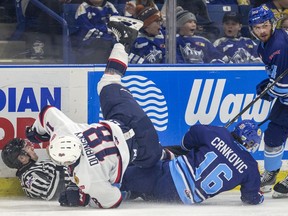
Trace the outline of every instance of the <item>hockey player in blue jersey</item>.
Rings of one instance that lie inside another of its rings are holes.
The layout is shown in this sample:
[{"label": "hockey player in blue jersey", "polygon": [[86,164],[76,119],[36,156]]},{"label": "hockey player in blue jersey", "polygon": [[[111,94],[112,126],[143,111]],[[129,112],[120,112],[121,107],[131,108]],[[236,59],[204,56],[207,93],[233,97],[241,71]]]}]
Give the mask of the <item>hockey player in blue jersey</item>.
[{"label": "hockey player in blue jersey", "polygon": [[241,30],[242,26],[241,21],[241,15],[233,11],[225,13],[223,17],[222,23],[223,23],[224,36],[216,40],[213,44],[218,50],[226,55],[229,59],[229,63],[258,63],[262,62],[257,53],[257,49],[258,45],[251,39],[246,37],[241,36]]},{"label": "hockey player in blue jersey", "polygon": [[162,161],[153,167],[146,169],[140,169],[131,165],[126,171],[122,183],[122,190],[128,192],[131,198],[141,197],[145,200],[149,200],[169,202],[182,202],[186,204],[200,203],[207,199],[215,196],[222,192],[230,190],[240,185],[241,199],[244,203],[253,204],[253,205],[262,203],[264,198],[260,192],[260,176],[257,163],[249,152],[254,152],[258,149],[261,139],[262,132],[254,121],[250,120],[244,120],[235,127],[234,131],[230,133],[226,128],[206,125],[197,125],[191,126],[189,131],[184,136],[182,141],[181,148],[188,154],[177,157],[170,161]]},{"label": "hockey player in blue jersey", "polygon": [[[270,121],[267,128],[264,132],[264,141],[265,145],[264,152],[264,166],[265,170],[261,178],[261,190],[264,192],[268,192],[272,190],[272,186],[275,184],[277,175],[282,165],[282,159],[288,134],[288,99],[287,95],[288,91],[288,78],[286,75],[261,98],[270,101],[275,100],[275,102],[270,113],[269,119]],[[288,33],[282,29],[275,29],[276,24],[276,20],[272,11],[265,5],[260,6],[252,9],[249,14],[249,24],[251,33],[260,41],[258,52],[265,66],[268,78],[257,85],[256,89],[258,94],[268,85],[274,81],[281,73],[288,69]],[[276,198],[288,196],[288,176],[285,179],[274,186],[274,192],[272,196]]]}]

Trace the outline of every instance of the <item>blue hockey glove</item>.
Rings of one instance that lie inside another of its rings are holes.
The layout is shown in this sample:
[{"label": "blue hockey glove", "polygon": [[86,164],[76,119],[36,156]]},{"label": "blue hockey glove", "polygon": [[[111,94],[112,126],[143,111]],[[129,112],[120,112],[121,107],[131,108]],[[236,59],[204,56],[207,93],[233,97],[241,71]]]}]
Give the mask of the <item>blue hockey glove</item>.
[{"label": "blue hockey glove", "polygon": [[[260,95],[270,82],[269,78],[266,79],[262,81],[257,85],[256,86],[256,91],[257,95]],[[261,99],[269,101],[272,101],[274,98],[267,93],[265,94],[261,97]]]},{"label": "blue hockey glove", "polygon": [[37,132],[35,128],[33,130],[32,127],[27,127],[25,132],[26,134],[27,139],[33,143],[37,143],[46,142],[50,140],[50,135],[47,133],[46,133],[42,135],[38,133]]},{"label": "blue hockey glove", "polygon": [[257,95],[260,95],[262,92],[267,86],[270,82],[269,78],[266,79],[262,81],[258,84],[256,86],[256,91]]},{"label": "blue hockey glove", "polygon": [[244,203],[245,203],[253,205],[256,205],[262,203],[264,201],[264,197],[262,193],[260,192],[256,193],[258,194],[250,195],[250,194],[243,196],[242,194],[241,199]]},{"label": "blue hockey glove", "polygon": [[80,199],[79,192],[77,191],[72,191],[74,190],[68,191],[67,190],[62,192],[61,191],[60,196],[58,200],[60,204],[60,206],[76,207],[79,206],[79,197]]}]

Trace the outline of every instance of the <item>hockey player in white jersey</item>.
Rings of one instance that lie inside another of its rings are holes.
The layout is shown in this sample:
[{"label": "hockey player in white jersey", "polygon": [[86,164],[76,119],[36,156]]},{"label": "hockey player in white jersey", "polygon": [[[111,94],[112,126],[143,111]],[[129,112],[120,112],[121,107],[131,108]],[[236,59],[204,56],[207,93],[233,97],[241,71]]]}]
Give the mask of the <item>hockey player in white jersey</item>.
[{"label": "hockey player in white jersey", "polygon": [[130,22],[130,28],[118,20],[109,22],[109,26],[119,42],[115,44],[108,61],[104,74],[98,84],[97,88],[100,98],[101,107],[104,118],[108,120],[89,125],[76,123],[55,107],[51,106],[47,106],[42,109],[38,117],[32,126],[27,129],[26,134],[27,138],[32,142],[50,141],[48,151],[51,158],[57,165],[67,166],[74,182],[78,187],[72,197],[70,191],[62,193],[59,201],[61,205],[68,206],[75,205],[75,197],[80,200],[76,205],[88,205],[101,208],[111,208],[118,207],[122,201],[123,197],[119,189],[124,172],[129,163],[145,168],[152,166],[160,160],[163,154],[163,150],[159,142],[157,133],[151,121],[134,99],[128,89],[124,88],[121,84],[121,78],[125,73],[127,67],[128,57],[125,48],[129,47],[130,43],[137,34],[137,31],[131,27],[139,25],[139,23],[130,19],[125,19],[125,23]]}]

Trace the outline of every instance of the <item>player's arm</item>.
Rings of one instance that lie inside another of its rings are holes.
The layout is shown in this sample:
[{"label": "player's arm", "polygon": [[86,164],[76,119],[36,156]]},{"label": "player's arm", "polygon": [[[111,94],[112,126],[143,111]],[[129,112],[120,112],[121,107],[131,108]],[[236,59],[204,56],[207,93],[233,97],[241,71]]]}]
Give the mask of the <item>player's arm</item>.
[{"label": "player's arm", "polygon": [[242,202],[253,205],[261,204],[264,200],[264,196],[263,195],[260,191],[256,193],[246,194],[242,194],[241,197]]},{"label": "player's arm", "polygon": [[207,136],[212,132],[209,126],[205,125],[192,125],[189,130],[184,136],[182,140],[181,147],[183,149],[187,151],[192,150],[190,149],[201,147],[199,146],[207,145],[205,141]]},{"label": "player's arm", "polygon": [[[122,194],[126,196],[126,193],[121,193],[117,186],[118,185],[111,185],[109,182],[105,183],[99,183],[99,182],[92,185],[88,191],[86,187],[82,192],[75,184],[71,184],[67,187],[65,191],[60,194],[59,202],[61,206],[74,207],[81,206],[85,206],[89,205],[90,207],[99,208],[106,208],[104,209],[113,208],[117,208],[121,203],[124,198],[122,198]],[[88,193],[89,190],[89,195]]]},{"label": "player's arm", "polygon": [[247,176],[244,183],[242,184],[240,189],[241,193],[241,200],[245,203],[253,205],[259,204],[263,202],[264,201],[264,197],[262,193],[260,191],[260,176],[257,165],[256,167],[255,165],[255,170],[248,170],[249,172],[247,175]]},{"label": "player's arm", "polygon": [[26,137],[32,142],[37,143],[49,141],[51,133],[57,128],[61,127],[68,124],[73,123],[71,119],[70,119],[61,111],[55,107],[51,106],[46,106],[42,108],[42,109],[34,123],[31,127],[27,127],[26,130]]},{"label": "player's arm", "polygon": [[[287,46],[283,46],[283,41],[287,41],[284,44],[288,42],[288,35],[281,37],[284,35],[280,35],[280,37],[276,44],[275,42],[273,45],[273,49],[271,52],[271,62],[269,66],[265,66],[266,71],[269,76],[269,79],[267,79],[265,84],[265,79],[263,83],[264,83],[262,87],[260,82],[258,85],[258,89],[256,88],[258,94],[259,94],[261,89],[262,91],[266,86],[270,84],[287,69],[288,69],[287,58]],[[276,98],[280,98],[281,102],[285,104],[288,104],[288,77],[286,77],[288,76],[284,77],[279,81],[271,88],[267,92],[267,93],[272,99]]]}]

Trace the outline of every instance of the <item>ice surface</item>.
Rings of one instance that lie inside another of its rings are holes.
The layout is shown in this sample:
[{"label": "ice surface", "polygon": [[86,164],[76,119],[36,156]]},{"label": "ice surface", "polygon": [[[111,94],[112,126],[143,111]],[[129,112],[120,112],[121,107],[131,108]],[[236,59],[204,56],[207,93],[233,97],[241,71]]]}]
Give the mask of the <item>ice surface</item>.
[{"label": "ice surface", "polygon": [[243,204],[240,200],[240,191],[231,191],[219,195],[200,204],[188,206],[181,204],[155,203],[149,202],[145,202],[141,200],[131,201],[122,203],[120,207],[116,209],[95,209],[87,207],[74,207],[72,208],[59,206],[58,202],[56,201],[33,200],[25,197],[11,197],[9,198],[5,197],[0,198],[0,216],[71,216],[75,215],[84,216],[163,216],[231,216],[284,216],[288,215],[288,198],[282,199],[271,199],[271,193],[265,195],[265,200],[262,204],[254,206]]}]

